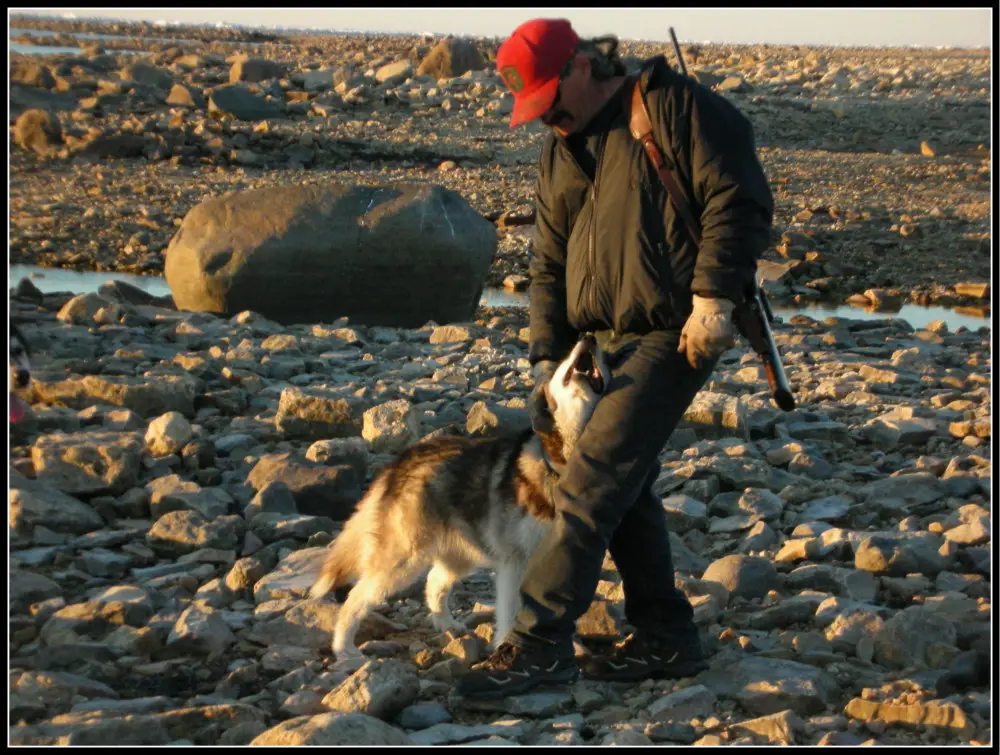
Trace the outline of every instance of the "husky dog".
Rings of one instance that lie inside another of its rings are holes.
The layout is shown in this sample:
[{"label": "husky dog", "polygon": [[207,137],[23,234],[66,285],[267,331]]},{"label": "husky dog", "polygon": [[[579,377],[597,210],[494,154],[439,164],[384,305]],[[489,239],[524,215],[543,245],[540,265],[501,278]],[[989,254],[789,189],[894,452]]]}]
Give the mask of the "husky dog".
[{"label": "husky dog", "polygon": [[29,350],[27,342],[17,325],[11,321],[9,333],[9,421],[11,425],[23,420],[27,412],[27,407],[25,403],[14,391],[29,388],[31,381],[31,368],[29,358]]},{"label": "husky dog", "polygon": [[529,558],[547,532],[556,514],[550,491],[565,463],[611,379],[603,354],[593,336],[583,337],[542,389],[554,420],[554,432],[542,435],[528,429],[516,435],[477,439],[454,437],[424,441],[410,448],[381,471],[332,545],[309,597],[317,598],[352,580],[357,580],[339,613],[332,647],[339,659],[361,656],[353,642],[358,625],[371,608],[413,583],[427,567],[426,598],[434,627],[441,632],[465,629],[453,616],[447,603],[453,584],[478,566],[492,566],[496,572],[496,602],[494,646],[502,642],[520,606],[520,586]]}]

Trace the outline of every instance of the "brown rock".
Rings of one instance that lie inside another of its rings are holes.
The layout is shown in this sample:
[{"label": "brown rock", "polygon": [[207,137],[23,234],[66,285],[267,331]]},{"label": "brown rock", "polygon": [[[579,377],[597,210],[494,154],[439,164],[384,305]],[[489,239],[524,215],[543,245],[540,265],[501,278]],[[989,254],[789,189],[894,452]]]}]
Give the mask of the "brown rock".
[{"label": "brown rock", "polygon": [[985,299],[989,298],[990,290],[990,284],[987,282],[963,282],[955,284],[955,291],[960,295],[974,298]]},{"label": "brown rock", "polygon": [[781,257],[788,259],[801,260],[805,259],[805,250],[799,247],[792,246],[785,243],[781,243],[776,246],[776,250]]},{"label": "brown rock", "polygon": [[389,746],[413,744],[410,738],[399,729],[375,718],[359,713],[332,712],[314,716],[299,716],[283,722],[263,732],[252,741],[251,745],[262,746],[313,745],[334,746],[338,745],[357,746],[359,742]]},{"label": "brown rock", "polygon": [[481,70],[485,64],[479,51],[472,41],[450,38],[441,41],[423,58],[416,72],[421,75],[429,75],[437,79],[451,78],[460,76],[470,70]]},{"label": "brown rock", "polygon": [[14,130],[14,141],[16,145],[26,150],[35,152],[40,155],[46,155],[51,153],[63,143],[63,135],[61,126],[58,119],[51,113],[45,110],[37,109],[31,109],[23,112],[17,119]]},{"label": "brown rock", "polygon": [[867,289],[864,294],[876,311],[887,312],[898,312],[902,305],[903,301],[902,296],[898,293],[889,289],[879,289]]},{"label": "brown rock", "polygon": [[174,84],[165,102],[169,105],[193,108],[204,108],[206,103],[204,98],[200,93],[190,88],[180,84]]},{"label": "brown rock", "polygon": [[25,61],[16,61],[12,66],[10,78],[11,83],[51,90],[55,85],[56,81],[48,67],[38,62],[31,60]]},{"label": "brown rock", "polygon": [[92,432],[66,435],[55,433],[39,436],[31,451],[37,479],[71,495],[121,494],[138,483],[142,439],[134,433],[96,433]]},{"label": "brown rock", "polygon": [[292,493],[300,512],[311,515],[326,515],[338,520],[344,519],[351,514],[360,495],[360,484],[356,470],[351,466],[341,465],[332,467],[293,458],[291,453],[264,455],[252,469],[246,483],[258,491],[269,482],[276,480],[284,483]]},{"label": "brown rock", "polygon": [[619,624],[618,610],[612,602],[604,600],[595,599],[584,614],[577,620],[576,629],[579,636],[589,638],[618,638],[621,634],[621,628]]},{"label": "brown rock", "polygon": [[966,735],[971,733],[972,727],[963,710],[953,702],[941,702],[933,700],[926,703],[902,704],[891,702],[881,703],[860,698],[854,698],[845,706],[844,711],[847,716],[866,722],[879,721],[889,724],[900,724],[905,726],[949,732],[953,734]]},{"label": "brown rock", "polygon": [[272,78],[279,78],[284,75],[284,66],[279,63],[259,58],[249,58],[235,61],[230,71],[229,82],[233,83],[241,81],[252,83]]},{"label": "brown rock", "polygon": [[774,714],[744,721],[728,726],[727,731],[732,735],[749,735],[756,743],[763,744],[796,745],[795,733],[802,731],[805,727],[804,723],[792,710],[786,710]]}]

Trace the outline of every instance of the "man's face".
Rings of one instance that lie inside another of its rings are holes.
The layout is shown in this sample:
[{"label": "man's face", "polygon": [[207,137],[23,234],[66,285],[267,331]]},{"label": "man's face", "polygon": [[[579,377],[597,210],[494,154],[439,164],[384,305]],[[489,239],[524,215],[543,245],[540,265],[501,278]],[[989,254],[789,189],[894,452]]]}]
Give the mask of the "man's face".
[{"label": "man's face", "polygon": [[551,128],[563,138],[582,129],[593,115],[590,111],[589,102],[590,64],[585,55],[577,55],[570,70],[560,81],[555,100],[549,108],[540,118],[543,123]]}]

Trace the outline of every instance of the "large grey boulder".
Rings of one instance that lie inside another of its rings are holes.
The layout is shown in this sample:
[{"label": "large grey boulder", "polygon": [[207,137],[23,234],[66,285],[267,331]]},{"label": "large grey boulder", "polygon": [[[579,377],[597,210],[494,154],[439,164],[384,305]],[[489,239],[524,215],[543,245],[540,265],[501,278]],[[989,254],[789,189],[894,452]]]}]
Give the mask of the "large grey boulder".
[{"label": "large grey boulder", "polygon": [[208,103],[208,110],[210,115],[229,115],[240,120],[262,120],[280,118],[284,116],[284,108],[280,105],[250,91],[246,84],[242,82],[219,86],[211,90]]},{"label": "large grey boulder", "polygon": [[439,322],[471,320],[480,298],[487,271],[496,249],[495,228],[453,192],[434,185],[401,184],[378,187],[338,185],[268,188],[232,194],[206,201],[190,211],[167,249],[165,275],[178,309],[233,314],[250,309],[283,324],[329,322],[346,315],[352,322],[412,328],[433,320]]}]

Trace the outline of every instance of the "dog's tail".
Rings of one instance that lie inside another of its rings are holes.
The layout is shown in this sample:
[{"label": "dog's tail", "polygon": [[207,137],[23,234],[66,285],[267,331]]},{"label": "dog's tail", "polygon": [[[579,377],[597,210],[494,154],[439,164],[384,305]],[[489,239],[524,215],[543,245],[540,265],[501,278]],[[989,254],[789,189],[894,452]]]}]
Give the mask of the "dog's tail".
[{"label": "dog's tail", "polygon": [[358,572],[364,548],[365,525],[362,511],[357,511],[346,523],[344,529],[330,547],[317,579],[310,589],[309,598],[319,598],[350,581]]}]

